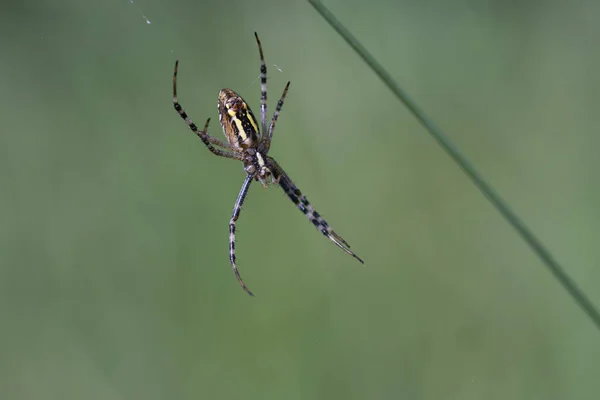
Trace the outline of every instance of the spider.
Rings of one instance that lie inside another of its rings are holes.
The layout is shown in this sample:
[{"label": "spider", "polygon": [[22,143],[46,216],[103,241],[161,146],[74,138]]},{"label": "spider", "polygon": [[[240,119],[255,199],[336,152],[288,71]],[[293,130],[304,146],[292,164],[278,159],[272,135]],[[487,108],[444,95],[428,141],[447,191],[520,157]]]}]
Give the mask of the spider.
[{"label": "spider", "polygon": [[236,223],[250,186],[253,180],[259,181],[265,188],[270,184],[278,184],[292,201],[306,216],[315,227],[345,252],[364,264],[363,260],[350,250],[348,243],[334,231],[312,206],[307,199],[277,162],[268,155],[275,126],[290,85],[288,81],[278,102],[269,125],[267,125],[267,70],[259,37],[255,31],[255,37],[260,57],[261,102],[260,110],[261,122],[260,126],[247,103],[233,90],[225,88],[220,91],[218,97],[218,108],[220,122],[228,143],[209,135],[207,131],[211,118],[207,119],[203,129],[199,130],[178,102],[177,89],[178,60],[175,64],[173,78],[173,102],[175,110],[212,153],[218,156],[242,161],[246,176],[234,206],[229,226],[229,254],[232,267],[238,282],[249,295],[253,295],[241,278],[236,265],[235,244]]}]

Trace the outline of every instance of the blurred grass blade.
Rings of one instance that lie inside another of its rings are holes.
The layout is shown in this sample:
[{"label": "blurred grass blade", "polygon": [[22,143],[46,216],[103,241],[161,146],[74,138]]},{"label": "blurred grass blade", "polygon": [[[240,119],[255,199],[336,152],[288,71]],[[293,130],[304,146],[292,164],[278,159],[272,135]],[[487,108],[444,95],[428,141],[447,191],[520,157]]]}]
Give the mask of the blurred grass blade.
[{"label": "blurred grass blade", "polygon": [[384,83],[412,113],[438,143],[462,169],[507,221],[512,226],[539,257],[558,281],[584,311],[600,331],[600,314],[594,305],[554,258],[549,251],[536,237],[520,218],[512,211],[510,207],[490,185],[484,179],[475,168],[459,151],[445,134],[425,114],[392,77],[320,1],[314,0],[308,0],[319,13],[342,37],[380,78]]}]

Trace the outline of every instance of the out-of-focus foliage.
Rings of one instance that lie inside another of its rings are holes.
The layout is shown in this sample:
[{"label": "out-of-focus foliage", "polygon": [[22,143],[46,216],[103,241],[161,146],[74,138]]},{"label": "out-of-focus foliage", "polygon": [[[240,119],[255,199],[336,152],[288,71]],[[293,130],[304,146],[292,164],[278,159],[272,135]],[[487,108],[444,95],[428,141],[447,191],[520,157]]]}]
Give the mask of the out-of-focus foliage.
[{"label": "out-of-focus foliage", "polygon": [[[600,337],[595,329],[507,224],[369,70],[306,3],[287,1],[119,2],[36,1],[6,5],[0,14],[2,131],[0,135],[0,399],[282,399],[595,399],[600,391]],[[451,137],[537,233],[596,303],[600,303],[598,262],[600,231],[598,169],[600,85],[599,3],[592,0],[573,2],[531,1],[334,1],[326,3]],[[175,113],[171,103],[171,77],[175,59],[180,59],[180,102],[199,125],[212,117],[211,134],[220,137],[215,96],[223,86],[236,90],[259,112],[258,54],[252,35],[260,33],[269,67],[269,95],[271,111],[287,80],[293,82],[275,133],[272,152],[319,211],[367,263],[364,267],[335,247],[311,226],[279,189],[253,186],[237,227],[240,272],[257,296],[250,299],[237,284],[227,259],[227,222],[243,177],[241,164],[212,156]]]}]

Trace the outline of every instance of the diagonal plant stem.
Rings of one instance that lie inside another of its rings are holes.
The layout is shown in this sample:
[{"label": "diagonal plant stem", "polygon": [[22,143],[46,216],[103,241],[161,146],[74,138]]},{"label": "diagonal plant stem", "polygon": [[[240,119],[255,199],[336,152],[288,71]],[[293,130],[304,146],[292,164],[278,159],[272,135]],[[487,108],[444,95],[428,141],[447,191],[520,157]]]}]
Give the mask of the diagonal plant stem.
[{"label": "diagonal plant stem", "polygon": [[521,219],[500,196],[496,191],[483,177],[435,123],[430,119],[426,115],[385,69],[337,19],[319,0],[308,0],[317,11],[329,24],[363,60],[394,94],[411,112],[445,151],[454,160],[486,197],[538,256],[557,280],[574,300],[583,310],[600,331],[600,314],[594,305],[547,249]]}]

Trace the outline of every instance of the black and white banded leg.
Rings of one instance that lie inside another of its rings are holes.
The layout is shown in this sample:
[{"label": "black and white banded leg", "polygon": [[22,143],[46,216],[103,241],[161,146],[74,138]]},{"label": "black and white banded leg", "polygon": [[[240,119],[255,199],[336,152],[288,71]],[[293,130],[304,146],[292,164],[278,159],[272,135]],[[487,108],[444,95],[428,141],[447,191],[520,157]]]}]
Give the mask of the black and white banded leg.
[{"label": "black and white banded leg", "polygon": [[[243,156],[234,150],[232,146],[215,137],[209,135],[207,131],[210,120],[210,118],[208,118],[202,131],[196,125],[186,113],[178,101],[177,94],[176,82],[178,70],[178,61],[176,61],[174,70],[173,81],[173,100],[174,108],[189,127],[202,141],[213,154],[224,157],[239,160],[243,160]],[[221,149],[215,148],[214,145],[230,150],[229,152]]]},{"label": "black and white banded leg", "polygon": [[280,98],[275,109],[269,128],[267,137],[265,141],[267,150],[267,152],[270,148],[272,137],[275,127],[278,118],[284,103],[285,98],[287,94],[290,85],[290,81],[288,81]]},{"label": "black and white banded leg", "polygon": [[334,243],[348,254],[364,264],[363,260],[353,252],[351,251],[348,243],[331,228],[328,224],[312,206],[307,199],[293,182],[287,174],[275,160],[270,157],[267,157],[269,165],[279,183],[280,186],[292,201],[307,217],[313,225]]},{"label": "black and white banded leg", "polygon": [[232,215],[229,225],[229,250],[230,260],[235,276],[242,287],[249,295],[253,296],[253,294],[244,283],[238,271],[236,263],[235,246],[235,239],[236,223],[239,217],[243,203],[247,195],[250,185],[254,179],[252,175],[247,175],[235,203]]},{"label": "black and white banded leg", "polygon": [[261,103],[260,107],[261,119],[261,130],[264,135],[267,131],[266,119],[267,115],[267,71],[266,64],[264,58],[262,46],[258,36],[255,31],[255,38],[259,49],[260,61],[260,70],[261,92]]}]

